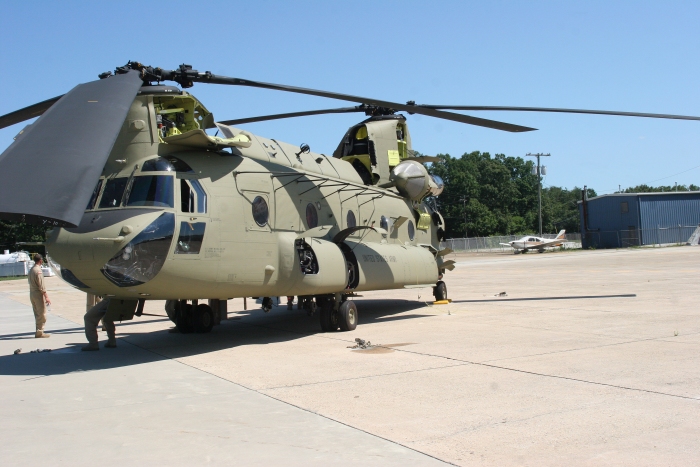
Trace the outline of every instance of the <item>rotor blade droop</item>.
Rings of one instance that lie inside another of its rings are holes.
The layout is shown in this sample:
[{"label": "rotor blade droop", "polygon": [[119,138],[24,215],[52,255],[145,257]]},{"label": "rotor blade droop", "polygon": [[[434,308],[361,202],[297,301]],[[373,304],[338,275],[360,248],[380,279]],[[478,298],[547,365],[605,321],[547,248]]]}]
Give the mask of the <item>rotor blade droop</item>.
[{"label": "rotor blade droop", "polygon": [[0,218],[53,226],[78,226],[96,182],[102,171],[131,105],[143,83],[139,73],[134,71],[128,73],[78,85],[48,108],[36,122],[28,126],[0,156]]}]

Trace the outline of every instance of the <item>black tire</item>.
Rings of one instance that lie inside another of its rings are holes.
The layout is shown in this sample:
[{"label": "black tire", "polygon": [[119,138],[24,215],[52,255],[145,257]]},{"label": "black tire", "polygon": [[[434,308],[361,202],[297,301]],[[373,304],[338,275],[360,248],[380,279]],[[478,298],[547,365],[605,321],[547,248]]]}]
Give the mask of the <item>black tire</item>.
[{"label": "black tire", "polygon": [[352,331],[356,329],[358,322],[358,310],[356,304],[352,301],[344,301],[340,306],[337,314],[338,314],[339,323],[341,331]]},{"label": "black tire", "polygon": [[438,281],[436,285],[433,290],[433,294],[435,298],[435,301],[447,300],[447,289],[445,283],[442,281]]},{"label": "black tire", "polygon": [[191,304],[187,304],[183,302],[179,302],[179,303],[176,307],[176,319],[175,323],[177,328],[179,332],[185,334],[194,332],[194,328],[192,306]]},{"label": "black tire", "polygon": [[177,311],[178,301],[176,300],[166,300],[165,306],[165,310],[168,317],[174,324],[177,324]]},{"label": "black tire", "polygon": [[546,250],[543,249],[540,249],[539,248],[538,253],[542,253]]},{"label": "black tire", "polygon": [[212,329],[214,325],[214,314],[212,309],[209,305],[205,304],[200,304],[195,308],[193,317],[194,331],[197,333],[209,333]]},{"label": "black tire", "polygon": [[320,310],[319,314],[321,327],[322,332],[334,332],[339,328],[338,315],[333,309],[334,302],[332,298],[326,297],[316,297],[317,305]]}]

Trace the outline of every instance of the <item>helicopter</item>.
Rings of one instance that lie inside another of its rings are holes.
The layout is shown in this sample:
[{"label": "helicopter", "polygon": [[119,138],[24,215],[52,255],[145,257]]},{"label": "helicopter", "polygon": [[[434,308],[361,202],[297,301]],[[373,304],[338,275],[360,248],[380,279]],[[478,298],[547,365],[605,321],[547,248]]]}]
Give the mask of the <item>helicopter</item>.
[{"label": "helicopter", "polygon": [[[89,295],[111,299],[107,313],[115,320],[128,320],[141,315],[146,300],[166,300],[166,312],[181,333],[208,332],[225,317],[228,298],[261,297],[263,310],[270,311],[274,297],[298,297],[299,306],[312,316],[317,310],[322,332],[355,330],[360,317],[353,296],[362,291],[431,287],[436,301],[448,298],[443,276],[456,265],[445,257],[452,250],[439,248],[445,234],[445,222],[434,202],[445,187],[441,178],[429,174],[424,164],[439,159],[414,153],[404,111],[509,132],[527,132],[534,128],[475,117],[445,110],[504,110],[578,113],[700,120],[689,116],[554,108],[420,105],[410,101],[405,104],[344,94],[215,75],[184,64],[172,71],[132,62],[77,86],[67,93],[0,117],[0,128],[40,117],[20,131],[11,145],[0,155],[0,218],[49,226],[44,244],[52,267],[63,280]],[[197,83],[255,87],[354,102],[356,106],[216,121],[204,104],[186,90]],[[348,129],[331,157],[312,152],[306,143],[298,146],[249,133],[236,125],[274,119],[349,112],[364,113],[367,118]],[[31,186],[18,175],[28,171],[43,182],[41,189]],[[165,85],[170,80],[181,86]]]}]

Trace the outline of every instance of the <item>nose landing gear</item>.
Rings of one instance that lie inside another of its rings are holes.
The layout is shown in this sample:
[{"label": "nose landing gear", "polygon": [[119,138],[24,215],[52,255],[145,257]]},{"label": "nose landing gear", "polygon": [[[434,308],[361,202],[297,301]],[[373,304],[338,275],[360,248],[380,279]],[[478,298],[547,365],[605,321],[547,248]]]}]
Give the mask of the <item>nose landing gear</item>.
[{"label": "nose landing gear", "polygon": [[216,321],[213,309],[208,305],[203,303],[199,305],[195,299],[191,305],[185,300],[168,300],[165,307],[167,315],[175,325],[178,331],[183,334],[194,333],[209,333],[212,329]]}]

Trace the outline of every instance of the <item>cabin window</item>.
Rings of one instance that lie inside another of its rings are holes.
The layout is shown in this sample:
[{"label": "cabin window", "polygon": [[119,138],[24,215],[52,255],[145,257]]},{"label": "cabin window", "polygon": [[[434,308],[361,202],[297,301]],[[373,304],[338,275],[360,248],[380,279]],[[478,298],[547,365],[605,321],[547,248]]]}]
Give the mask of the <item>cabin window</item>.
[{"label": "cabin window", "polygon": [[318,215],[317,210],[313,203],[309,203],[306,208],[306,217],[307,225],[309,229],[314,228],[318,226]]},{"label": "cabin window", "polygon": [[194,223],[190,222],[181,222],[181,226],[175,253],[178,254],[199,254],[203,240],[206,224],[203,222],[198,222]]},{"label": "cabin window", "polygon": [[257,225],[261,227],[265,226],[267,224],[269,216],[269,211],[267,203],[265,199],[261,196],[257,196],[254,200],[252,204],[252,211],[253,217]]},{"label": "cabin window", "polygon": [[347,224],[346,228],[352,228],[356,227],[356,219],[355,215],[352,210],[349,210],[347,214],[347,219],[346,224]]},{"label": "cabin window", "polygon": [[412,241],[414,240],[415,232],[415,228],[413,222],[414,221],[409,220],[408,223],[408,235],[410,240]]},{"label": "cabin window", "polygon": [[97,184],[94,190],[90,200],[86,208],[86,210],[90,210],[94,209],[101,189],[103,184],[104,179],[100,179]]},{"label": "cabin window", "polygon": [[628,202],[622,202],[620,203],[621,209],[621,213],[628,213],[629,211]]},{"label": "cabin window", "polygon": [[174,198],[173,177],[165,175],[157,176],[143,176],[135,177],[129,194],[129,198],[126,204],[128,206],[174,207]]},{"label": "cabin window", "polygon": [[128,177],[121,177],[107,180],[104,191],[99,204],[98,208],[111,208],[120,206],[123,195],[128,181]]}]

